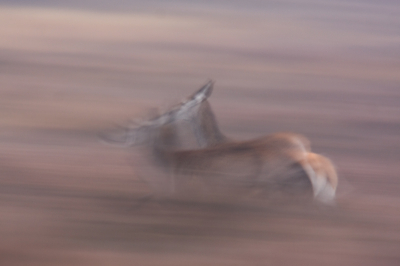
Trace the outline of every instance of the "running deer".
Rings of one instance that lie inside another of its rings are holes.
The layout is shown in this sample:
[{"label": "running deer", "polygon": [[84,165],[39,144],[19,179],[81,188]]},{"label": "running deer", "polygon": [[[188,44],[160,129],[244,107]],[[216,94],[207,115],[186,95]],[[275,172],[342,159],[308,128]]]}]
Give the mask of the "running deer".
[{"label": "running deer", "polygon": [[[163,196],[175,194],[182,183],[195,177],[205,183],[209,188],[223,186],[246,188],[253,188],[259,190],[271,191],[285,187],[292,182],[298,183],[301,188],[307,187],[313,193],[314,198],[324,203],[333,203],[337,182],[336,172],[329,159],[311,152],[309,142],[304,136],[292,133],[278,133],[247,141],[232,141],[220,132],[215,117],[207,100],[212,91],[213,82],[209,82],[186,101],[163,114],[134,126],[128,126],[123,142],[127,146],[140,145],[145,147],[154,165],[167,174],[166,178],[159,178],[145,177],[158,196]],[[177,148],[178,138],[176,132],[175,123],[180,120],[189,120],[193,127],[194,132],[201,148],[197,149],[183,150]],[[300,169],[306,173],[306,178],[300,178],[300,183],[296,175],[290,173],[294,168]]]}]

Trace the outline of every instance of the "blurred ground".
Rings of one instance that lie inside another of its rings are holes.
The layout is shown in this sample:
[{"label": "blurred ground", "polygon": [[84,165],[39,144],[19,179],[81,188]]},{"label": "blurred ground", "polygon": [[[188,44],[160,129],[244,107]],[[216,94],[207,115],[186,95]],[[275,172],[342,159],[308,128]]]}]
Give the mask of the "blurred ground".
[{"label": "blurred ground", "polygon": [[[28,7],[20,0],[17,7],[0,0],[0,246],[0,265],[267,265],[398,265],[400,261],[400,179],[400,108],[399,5],[391,0],[378,3],[357,1],[305,1],[263,4],[255,0],[242,5],[237,0],[228,6],[222,1],[200,4],[176,1],[169,5],[152,1],[139,7],[133,2],[125,7],[118,1],[114,10],[105,4],[93,7],[90,0],[81,5],[50,4],[42,1],[35,7]],[[132,151],[102,145],[95,135],[113,125],[145,114],[150,107],[167,107],[181,100],[205,83],[209,77],[217,81],[210,101],[224,132],[231,137],[245,139],[279,131],[293,131],[308,136],[315,151],[333,159],[339,171],[338,205],[334,209],[261,203],[213,204],[194,202],[170,202],[163,205],[152,204],[137,209],[136,199],[148,193],[148,188],[137,177],[138,168],[132,167]]]}]

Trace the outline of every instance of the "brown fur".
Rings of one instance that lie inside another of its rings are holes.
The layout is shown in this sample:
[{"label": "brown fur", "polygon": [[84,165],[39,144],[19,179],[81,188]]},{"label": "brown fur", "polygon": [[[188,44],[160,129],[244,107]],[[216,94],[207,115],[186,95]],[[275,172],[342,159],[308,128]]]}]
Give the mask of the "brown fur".
[{"label": "brown fur", "polygon": [[287,179],[281,178],[287,173],[287,169],[296,164],[301,166],[306,159],[307,151],[302,143],[303,137],[300,135],[288,133],[278,133],[253,140],[240,142],[227,142],[200,149],[181,151],[167,151],[170,165],[170,171],[173,173],[178,189],[181,184],[186,182],[188,178],[192,177],[199,178],[210,187],[216,188],[243,187],[261,188],[268,189],[283,186]]}]

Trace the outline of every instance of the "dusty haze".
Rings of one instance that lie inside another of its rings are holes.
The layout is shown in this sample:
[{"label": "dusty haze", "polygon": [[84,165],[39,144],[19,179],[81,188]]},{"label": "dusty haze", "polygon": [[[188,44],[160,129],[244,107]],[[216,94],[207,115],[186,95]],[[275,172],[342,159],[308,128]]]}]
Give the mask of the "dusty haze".
[{"label": "dusty haze", "polygon": [[[272,1],[182,1],[114,2],[89,1],[36,1],[35,6],[26,1],[0,1],[0,265],[221,265],[399,265],[400,181],[400,5],[395,1]],[[311,140],[313,150],[331,158],[337,167],[340,179],[337,208],[327,209],[307,206],[277,205],[259,202],[230,204],[226,203],[172,202],[165,205],[152,204],[137,209],[136,200],[150,191],[138,177],[139,170],[130,163],[141,155],[128,150],[104,145],[96,139],[98,133],[131,118],[143,116],[153,107],[167,108],[189,95],[211,78],[216,81],[210,101],[225,134],[238,139],[246,139],[280,131],[289,131],[304,134]]]}]

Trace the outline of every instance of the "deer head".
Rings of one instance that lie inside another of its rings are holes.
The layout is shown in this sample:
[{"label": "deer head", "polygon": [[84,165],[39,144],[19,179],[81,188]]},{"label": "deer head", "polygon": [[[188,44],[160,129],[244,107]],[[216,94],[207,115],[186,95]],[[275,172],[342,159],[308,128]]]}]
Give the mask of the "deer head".
[{"label": "deer head", "polygon": [[162,114],[158,114],[149,119],[142,121],[132,121],[126,126],[119,127],[118,133],[102,135],[101,139],[108,143],[125,146],[133,146],[147,144],[154,144],[154,141],[162,139],[163,144],[172,145],[176,136],[172,131],[174,127],[170,126],[176,121],[181,120],[189,120],[193,119],[200,104],[210,96],[212,92],[214,81],[210,81],[201,88],[179,104],[174,106]]}]

